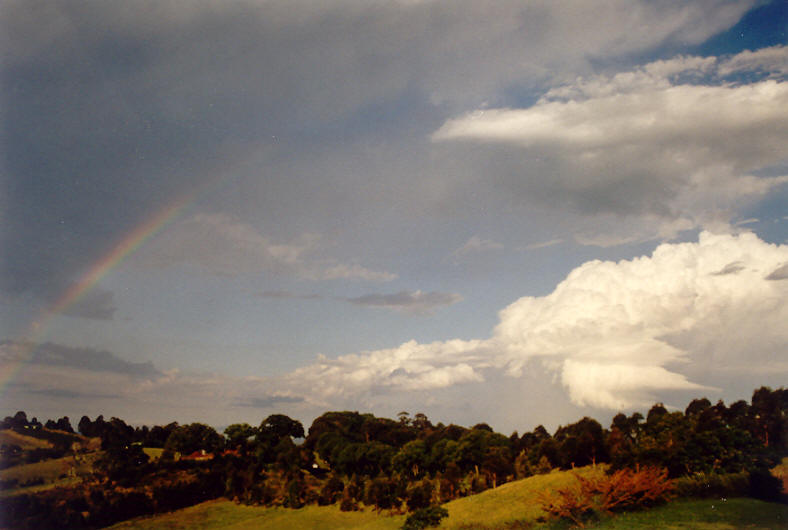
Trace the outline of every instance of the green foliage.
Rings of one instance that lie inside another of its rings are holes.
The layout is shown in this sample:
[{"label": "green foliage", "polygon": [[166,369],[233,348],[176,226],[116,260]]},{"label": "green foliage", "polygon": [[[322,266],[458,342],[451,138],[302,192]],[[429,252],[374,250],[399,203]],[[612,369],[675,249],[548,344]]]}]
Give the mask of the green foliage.
[{"label": "green foliage", "polygon": [[123,485],[133,485],[137,483],[146,470],[146,466],[149,461],[149,457],[143,450],[142,446],[137,444],[133,444],[128,446],[122,447],[115,446],[105,451],[101,458],[96,461],[95,468],[99,471],[105,473],[110,480],[117,481]]},{"label": "green foliage", "polygon": [[448,517],[449,513],[445,508],[438,506],[429,506],[417,510],[408,517],[402,527],[403,530],[418,530],[429,527],[435,527],[439,525],[444,518]]},{"label": "green foliage", "polygon": [[221,450],[224,446],[224,438],[220,435],[210,426],[200,423],[193,423],[188,425],[179,426],[171,432],[165,444],[164,449],[171,452],[179,452],[184,455],[187,455],[199,451],[213,452]]},{"label": "green foliage", "polygon": [[418,439],[406,443],[393,457],[391,463],[393,469],[397,472],[403,474],[407,474],[415,478],[423,475],[426,470],[428,462],[428,456],[425,441]]},{"label": "green foliage", "polygon": [[692,475],[673,479],[674,491],[677,497],[684,498],[694,497],[699,498],[728,498],[746,496],[749,492],[749,472],[744,471],[736,473],[696,473]]},{"label": "green foliage", "polygon": [[298,421],[292,419],[285,415],[279,414],[274,414],[267,417],[261,424],[258,431],[263,437],[271,436],[277,440],[277,441],[283,437],[304,438],[304,430],[302,424]]},{"label": "green foliage", "polygon": [[246,423],[236,423],[225,428],[224,433],[227,439],[227,445],[232,448],[240,446],[245,447],[251,437],[255,436],[258,430]]}]

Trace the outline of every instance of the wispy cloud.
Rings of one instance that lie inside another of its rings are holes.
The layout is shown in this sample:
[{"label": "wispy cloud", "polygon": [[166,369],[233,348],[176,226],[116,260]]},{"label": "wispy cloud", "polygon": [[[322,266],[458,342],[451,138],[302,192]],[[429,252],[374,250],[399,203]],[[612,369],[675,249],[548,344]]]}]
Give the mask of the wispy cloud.
[{"label": "wispy cloud", "polygon": [[564,240],[560,238],[556,238],[548,241],[534,243],[527,245],[522,249],[527,250],[534,250],[539,249],[546,248],[558,245],[564,242]]},{"label": "wispy cloud", "polygon": [[321,295],[313,293],[311,294],[302,294],[294,293],[289,291],[277,290],[273,290],[269,291],[265,291],[257,295],[264,298],[285,299],[300,299],[307,300],[320,299],[324,298]]},{"label": "wispy cloud", "polygon": [[75,348],[49,342],[35,345],[21,342],[6,341],[0,344],[0,361],[9,362],[25,361],[34,364],[76,368],[98,372],[110,372],[138,377],[147,377],[161,375],[160,371],[155,368],[152,362],[130,362],[120,358],[110,352],[96,350],[88,348]]},{"label": "wispy cloud", "polygon": [[50,388],[45,388],[43,389],[28,389],[26,392],[43,396],[61,399],[118,399],[122,396],[115,394],[107,394],[87,392],[82,392],[72,389]]},{"label": "wispy cloud", "polygon": [[483,239],[475,235],[467,240],[461,247],[455,250],[452,254],[453,257],[461,257],[470,254],[490,252],[504,249],[504,245],[501,243],[493,240]]},{"label": "wispy cloud", "polygon": [[286,404],[295,404],[305,402],[303,397],[287,395],[270,395],[268,396],[243,398],[235,403],[236,406],[266,409],[279,405]]},{"label": "wispy cloud", "polygon": [[413,313],[429,313],[442,306],[452,305],[461,301],[463,297],[456,293],[426,292],[418,290],[415,291],[404,291],[388,294],[370,294],[344,299],[353,304],[374,307],[378,307]]},{"label": "wispy cloud", "polygon": [[398,275],[385,271],[375,271],[354,263],[343,263],[336,260],[315,256],[320,247],[320,236],[315,234],[304,234],[289,242],[277,243],[262,234],[254,226],[223,214],[196,214],[170,228],[134,258],[136,262],[143,265],[162,267],[178,265],[192,266],[209,273],[220,275],[237,275],[266,271],[289,274],[312,280],[353,279],[376,282],[392,281]]}]

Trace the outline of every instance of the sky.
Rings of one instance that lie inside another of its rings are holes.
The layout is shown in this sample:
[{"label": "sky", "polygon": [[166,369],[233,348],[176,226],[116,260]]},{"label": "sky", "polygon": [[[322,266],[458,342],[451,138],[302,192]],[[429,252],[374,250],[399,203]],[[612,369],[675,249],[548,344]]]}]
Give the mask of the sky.
[{"label": "sky", "polygon": [[325,410],[355,410],[393,418],[401,411],[425,413],[432,421],[470,426],[483,421],[504,433],[564,425],[589,415],[607,424],[616,412],[646,411],[657,400],[680,410],[693,398],[747,400],[761,384],[780,388],[788,379],[788,5],[750,0],[451,1],[417,0],[102,2],[5,1],[0,8],[0,120],[0,413],[45,417],[117,416],[132,424],[260,422],[271,413],[285,413],[307,425]]}]

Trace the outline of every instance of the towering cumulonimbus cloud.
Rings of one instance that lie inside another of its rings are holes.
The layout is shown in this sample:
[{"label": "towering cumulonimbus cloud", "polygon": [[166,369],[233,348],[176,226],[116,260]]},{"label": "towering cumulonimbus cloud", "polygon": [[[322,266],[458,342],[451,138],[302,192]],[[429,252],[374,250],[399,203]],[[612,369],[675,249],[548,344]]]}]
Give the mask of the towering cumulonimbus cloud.
[{"label": "towering cumulonimbus cloud", "polygon": [[[765,243],[752,233],[717,235],[703,231],[696,242],[661,244],[652,255],[616,262],[594,260],[577,267],[548,296],[524,296],[501,311],[500,320],[488,340],[452,340],[423,344],[411,341],[394,348],[321,359],[286,376],[285,380],[308,390],[316,401],[330,403],[334,398],[375,393],[434,389],[482,380],[490,370],[501,370],[515,378],[527,370],[546,370],[555,374],[567,391],[569,399],[577,405],[616,409],[646,405],[662,392],[680,390],[713,391],[716,372],[736,365],[744,378],[758,375],[758,360],[773,355],[774,348],[788,346],[788,304],[788,282],[782,273],[788,261],[788,246]],[[705,377],[702,383],[693,379],[701,373]]]}]

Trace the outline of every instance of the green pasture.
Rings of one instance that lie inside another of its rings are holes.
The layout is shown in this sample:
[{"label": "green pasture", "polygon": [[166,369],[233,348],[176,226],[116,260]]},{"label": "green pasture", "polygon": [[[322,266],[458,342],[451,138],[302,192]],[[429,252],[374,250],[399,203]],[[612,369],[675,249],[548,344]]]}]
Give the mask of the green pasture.
[{"label": "green pasture", "polygon": [[[14,488],[0,491],[0,496],[5,496],[44,490],[49,488],[71,484],[79,480],[83,476],[92,472],[93,464],[98,457],[100,453],[93,453],[85,455],[69,456],[28,464],[24,464],[0,470],[0,480],[17,480],[18,486]],[[25,486],[33,483],[36,485]]]},{"label": "green pasture", "polygon": [[370,509],[358,512],[342,512],[337,505],[322,507],[312,505],[299,509],[254,507],[236,504],[225,499],[207,502],[171,513],[150,517],[145,517],[123,522],[110,527],[117,530],[124,529],[144,530],[165,529],[200,529],[223,528],[240,530],[265,528],[274,529],[317,529],[335,528],[365,530],[393,530],[401,527],[405,519],[404,515],[392,516],[379,514]]}]

